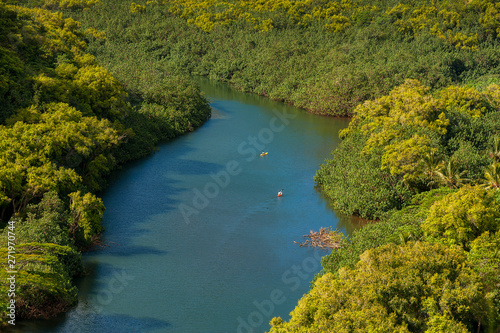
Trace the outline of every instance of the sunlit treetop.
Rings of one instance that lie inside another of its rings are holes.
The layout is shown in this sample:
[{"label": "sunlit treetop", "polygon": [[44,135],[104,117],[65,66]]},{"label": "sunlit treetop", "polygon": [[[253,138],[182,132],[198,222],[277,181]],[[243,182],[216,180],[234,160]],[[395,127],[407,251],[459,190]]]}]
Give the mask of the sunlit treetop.
[{"label": "sunlit treetop", "polygon": [[304,333],[335,332],[466,332],[484,319],[482,292],[478,276],[467,262],[465,253],[460,249],[422,242],[409,242],[403,245],[390,244],[368,250],[361,255],[355,269],[343,268],[339,271],[339,279],[333,273],[327,273],[317,279],[311,291],[302,298],[292,312],[290,322],[285,322],[280,318],[274,318],[271,322],[271,333],[283,333],[300,332]]},{"label": "sunlit treetop", "polygon": [[162,3],[169,6],[169,11],[173,14],[182,18],[208,32],[218,25],[226,25],[239,20],[243,20],[250,24],[257,31],[267,31],[275,28],[277,24],[282,24],[283,20],[294,25],[307,26],[314,22],[321,22],[325,31],[338,32],[342,31],[351,25],[351,12],[376,9],[372,6],[354,6],[355,1],[347,0],[338,1],[288,0],[269,0],[253,1],[243,0],[229,1],[209,0],[205,1],[185,0],[162,1]]},{"label": "sunlit treetop", "polygon": [[448,195],[433,204],[430,208],[429,214],[421,227],[428,236],[438,241],[448,245],[458,245],[468,249],[470,243],[486,231],[494,233],[498,231],[500,223],[500,207],[493,196],[493,192],[484,189],[478,186],[466,186],[453,193]]},{"label": "sunlit treetop", "polygon": [[[182,18],[208,32],[218,26],[223,26],[239,20],[245,21],[258,31],[264,32],[285,25],[309,26],[318,25],[327,33],[341,33],[353,26],[370,24],[378,20],[388,22],[405,36],[414,36],[424,32],[429,33],[458,48],[476,51],[480,41],[488,36],[500,37],[500,6],[496,1],[490,0],[456,1],[438,1],[410,4],[399,4],[388,8],[384,3],[355,0],[328,1],[322,0],[261,0],[257,1],[241,0],[207,0],[203,1],[189,0],[165,0],[161,1],[147,1],[147,5],[156,4],[166,5],[171,13]],[[130,9],[136,12],[137,6]]]},{"label": "sunlit treetop", "polygon": [[462,87],[452,86],[432,94],[429,87],[425,86],[416,80],[407,80],[404,84],[392,90],[388,95],[374,100],[366,101],[355,108],[355,115],[348,128],[341,131],[341,136],[345,137],[356,131],[366,136],[367,140],[363,149],[363,153],[369,153],[376,148],[381,148],[385,151],[382,156],[382,168],[390,170],[391,174],[401,176],[405,181],[410,182],[414,181],[421,176],[421,163],[437,152],[439,142],[436,138],[441,137],[447,133],[450,122],[446,115],[450,111],[466,114],[474,118],[479,118],[489,112],[496,110],[500,104],[500,87],[493,84],[482,92],[470,87]]}]

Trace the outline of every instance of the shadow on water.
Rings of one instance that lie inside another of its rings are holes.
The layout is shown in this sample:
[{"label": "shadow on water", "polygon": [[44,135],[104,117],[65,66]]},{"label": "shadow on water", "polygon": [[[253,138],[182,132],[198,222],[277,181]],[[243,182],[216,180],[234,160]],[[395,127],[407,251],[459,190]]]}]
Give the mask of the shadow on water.
[{"label": "shadow on water", "polygon": [[[126,245],[127,244],[126,240],[125,242],[121,241],[120,244],[112,242],[98,250],[100,255],[123,256],[149,255],[162,255],[167,253],[161,250],[155,249],[156,248],[142,246]],[[143,230],[142,234],[145,234],[149,232],[149,230]],[[133,233],[137,235],[137,230]],[[139,234],[141,234],[140,231],[139,229]]]},{"label": "shadow on water", "polygon": [[[144,254],[164,254],[165,252],[146,246],[138,246],[133,243],[134,239],[152,232],[153,231],[141,227],[156,215],[162,214],[178,208],[179,202],[178,197],[183,193],[192,189],[183,187],[181,183],[175,177],[204,175],[218,172],[225,167],[221,164],[213,163],[190,159],[185,157],[197,150],[186,143],[174,145],[176,149],[172,149],[171,142],[167,142],[160,146],[156,153],[140,161],[136,161],[120,170],[114,174],[108,188],[103,194],[103,200],[107,209],[103,218],[103,225],[105,229],[102,239],[105,246],[96,248],[91,253],[119,256],[128,256]],[[116,223],[110,221],[121,221]]]},{"label": "shadow on water", "polygon": [[85,264],[86,276],[75,280],[80,295],[77,307],[54,318],[42,321],[34,320],[29,320],[16,323],[16,327],[9,329],[6,333],[48,332],[55,333],[93,333],[106,331],[106,333],[139,332],[155,331],[168,328],[173,326],[166,321],[149,317],[140,317],[121,314],[110,314],[104,313],[102,308],[120,297],[120,293],[133,288],[134,277],[125,270],[115,265],[94,261],[87,260]]},{"label": "shadow on water", "polygon": [[[170,328],[172,325],[165,321],[154,318],[144,317],[134,317],[126,315],[114,315],[97,314],[90,312],[85,313],[85,309],[81,310],[75,309],[74,312],[70,312],[55,319],[42,321],[27,321],[16,325],[16,328],[6,331],[6,333],[21,333],[38,332],[42,330],[53,333],[96,333],[105,331],[107,333],[142,332],[150,332]],[[85,306],[85,304],[80,304],[79,308]]]}]

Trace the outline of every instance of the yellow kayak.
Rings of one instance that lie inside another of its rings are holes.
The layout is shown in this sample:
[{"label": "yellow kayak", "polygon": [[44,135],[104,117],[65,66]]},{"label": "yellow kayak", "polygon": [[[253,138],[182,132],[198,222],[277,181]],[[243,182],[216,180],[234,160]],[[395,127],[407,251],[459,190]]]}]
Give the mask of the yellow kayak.
[{"label": "yellow kayak", "polygon": [[268,152],[263,152],[259,155],[261,156],[265,156],[268,155]]}]

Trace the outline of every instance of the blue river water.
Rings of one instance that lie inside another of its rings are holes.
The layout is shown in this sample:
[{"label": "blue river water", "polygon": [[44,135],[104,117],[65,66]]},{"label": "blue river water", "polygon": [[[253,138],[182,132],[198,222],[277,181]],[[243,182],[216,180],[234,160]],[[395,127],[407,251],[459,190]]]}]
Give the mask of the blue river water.
[{"label": "blue river water", "polygon": [[[233,332],[242,333],[268,331],[271,318],[279,316],[286,320],[302,295],[308,292],[311,279],[321,270],[320,258],[328,252],[299,246],[302,236],[321,227],[331,227],[349,234],[355,226],[350,219],[338,217],[314,185],[313,177],[319,166],[339,142],[338,131],[347,126],[349,120],[320,117],[262,97],[242,93],[216,83],[200,80],[200,86],[210,101],[213,109],[212,118],[198,130],[161,145],[155,154],[129,165],[115,174],[103,196],[105,206],[103,246],[83,255],[89,275],[78,281],[80,302],[75,309],[53,320],[26,322],[17,327],[16,332],[144,332],[159,333]],[[262,151],[268,152],[267,156],[259,156]],[[281,189],[284,196],[276,197]]]}]

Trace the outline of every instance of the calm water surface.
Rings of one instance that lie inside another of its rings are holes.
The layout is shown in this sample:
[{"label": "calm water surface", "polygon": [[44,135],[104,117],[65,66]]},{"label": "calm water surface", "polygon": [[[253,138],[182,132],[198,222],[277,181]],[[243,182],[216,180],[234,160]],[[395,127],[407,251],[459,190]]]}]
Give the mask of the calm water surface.
[{"label": "calm water surface", "polygon": [[[263,332],[269,329],[269,322],[275,315],[287,319],[301,296],[308,291],[311,279],[320,269],[320,258],[325,252],[299,247],[295,242],[310,231],[329,226],[349,233],[354,226],[346,219],[341,219],[330,209],[326,200],[314,188],[313,175],[338,142],[337,132],[348,125],[348,120],[319,117],[261,97],[240,93],[224,86],[200,80],[202,89],[210,100],[213,110],[212,117],[201,129],[162,145],[154,155],[133,163],[117,174],[102,197],[107,208],[103,221],[106,230],[103,239],[107,246],[84,255],[84,262],[90,274],[79,281],[80,301],[77,308],[52,321],[26,323],[15,332],[164,332],[168,333],[225,332]],[[285,194],[279,199],[275,194],[282,189]],[[266,157],[258,155],[263,150],[270,152]]]}]

